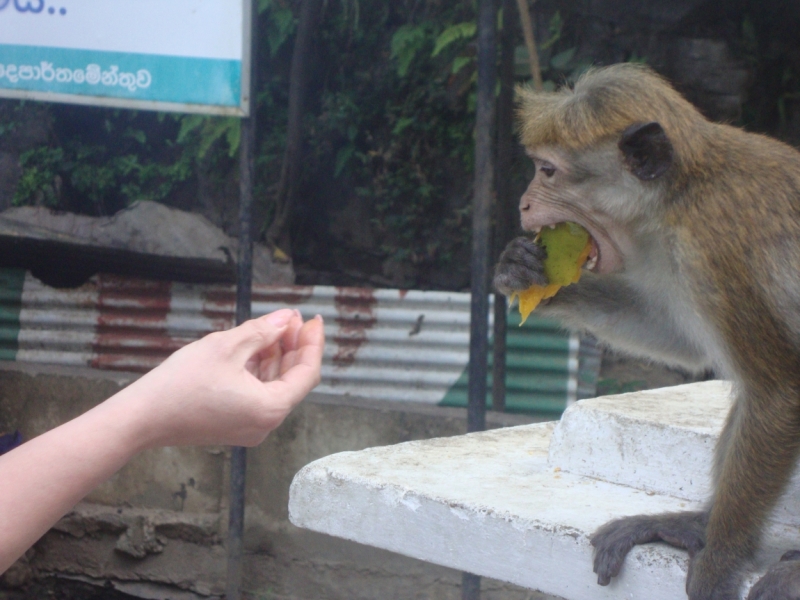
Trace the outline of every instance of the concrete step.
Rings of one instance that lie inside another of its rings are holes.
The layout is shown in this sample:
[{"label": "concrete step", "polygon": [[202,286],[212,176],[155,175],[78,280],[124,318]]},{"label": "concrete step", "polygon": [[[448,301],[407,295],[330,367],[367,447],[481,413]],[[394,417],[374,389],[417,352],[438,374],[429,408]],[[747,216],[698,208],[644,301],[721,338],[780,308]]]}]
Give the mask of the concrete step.
[{"label": "concrete step", "polygon": [[[627,558],[623,571],[607,588],[598,586],[592,570],[591,534],[608,520],[629,515],[701,508],[703,488],[692,477],[686,493],[686,475],[670,473],[670,464],[681,465],[696,454],[697,472],[708,474],[708,459],[726,411],[725,384],[710,383],[580,402],[558,423],[538,424],[332,455],[307,465],[293,480],[289,508],[291,521],[298,526],[385,549],[430,562],[502,580],[572,600],[648,598],[654,600],[683,598],[688,561],[686,553],[660,543],[636,547]],[[777,522],[770,530],[758,562],[761,567],[775,561],[783,551],[798,546],[796,528]],[[659,456],[671,448],[687,452],[671,459]],[[688,405],[691,410],[682,417],[673,416],[673,410]],[[625,467],[634,468],[643,478],[630,475]],[[666,484],[659,479],[666,473],[672,479]],[[683,496],[664,491],[679,490]]]},{"label": "concrete step", "polygon": [[[707,500],[712,494],[712,469],[714,449],[732,402],[731,383],[722,381],[705,382],[621,395],[595,398],[577,403],[565,411],[554,432],[549,451],[549,465],[574,474],[588,476],[650,492],[664,494],[699,502]],[[796,474],[772,515],[772,521],[800,527],[800,477]]]}]

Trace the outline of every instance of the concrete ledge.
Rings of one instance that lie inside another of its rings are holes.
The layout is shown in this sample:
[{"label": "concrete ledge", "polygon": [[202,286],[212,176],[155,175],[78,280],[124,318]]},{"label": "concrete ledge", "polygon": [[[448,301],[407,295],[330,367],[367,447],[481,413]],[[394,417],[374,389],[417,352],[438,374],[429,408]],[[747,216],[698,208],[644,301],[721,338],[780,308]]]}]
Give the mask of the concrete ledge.
[{"label": "concrete ledge", "polygon": [[676,498],[650,496],[645,492],[556,471],[546,463],[552,424],[543,424],[341,454],[319,460],[298,473],[290,491],[290,520],[296,525],[447,566],[506,581],[573,600],[642,597],[669,600],[682,597],[687,565],[685,554],[665,546],[644,546],[636,549],[625,565],[624,576],[606,588],[598,586],[592,570],[588,535],[623,508],[629,514],[652,511],[690,509],[698,506]]},{"label": "concrete ledge", "polygon": [[[592,477],[646,491],[702,502],[710,497],[713,489],[711,472],[715,447],[732,402],[732,385],[723,381],[704,382],[621,395],[596,398],[579,402],[568,409],[555,429],[549,451],[549,465],[574,474]],[[772,522],[800,527],[800,476],[796,473],[771,516]]]},{"label": "concrete ledge", "polygon": [[715,446],[731,403],[729,382],[711,381],[649,391],[590,399],[576,404],[566,411],[554,432],[549,451],[549,464],[574,474],[592,477],[649,491],[702,502],[712,493],[711,468]]},{"label": "concrete ledge", "polygon": [[[610,519],[630,515],[702,508],[700,502],[573,473],[547,460],[555,424],[537,424],[450,438],[422,441],[333,455],[310,464],[297,474],[290,489],[289,514],[293,524],[320,532],[574,600],[649,598],[655,600],[683,598],[688,562],[687,554],[661,543],[636,547],[627,559],[620,576],[607,587],[598,586],[592,570],[591,533]],[[613,411],[603,414],[585,449],[592,448],[592,462],[603,462],[607,452],[619,452],[623,458],[612,467],[620,471],[628,454],[619,450],[638,436],[638,420],[623,410],[617,423],[623,429],[607,443],[593,435],[614,425]],[[760,568],[778,559],[782,552],[797,545],[796,529],[775,523],[758,558]],[[713,447],[713,434],[706,443],[696,421],[681,425],[673,420],[672,434],[679,437],[689,433],[700,437],[696,448]],[[700,384],[696,410],[701,410],[702,393],[724,390],[724,384]],[[711,423],[721,423],[726,408],[721,401],[709,409],[714,415]],[[669,400],[670,393],[665,389],[650,398],[651,404]],[[694,397],[691,388],[685,385],[676,395],[681,401]],[[569,427],[559,435],[587,433],[582,427]],[[632,401],[643,394],[632,394],[621,400]],[[668,436],[656,448],[668,448]],[[760,575],[756,572],[748,581],[747,588]],[[668,462],[655,462],[664,471]],[[596,414],[597,404],[588,404]]]}]

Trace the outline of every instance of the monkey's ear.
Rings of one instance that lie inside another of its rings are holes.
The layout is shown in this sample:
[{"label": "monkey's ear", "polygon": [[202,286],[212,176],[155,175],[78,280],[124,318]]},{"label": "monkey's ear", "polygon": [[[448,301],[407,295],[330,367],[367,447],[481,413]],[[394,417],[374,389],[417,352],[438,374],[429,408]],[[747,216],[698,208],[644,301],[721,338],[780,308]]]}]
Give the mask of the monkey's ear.
[{"label": "monkey's ear", "polygon": [[658,121],[648,123],[636,123],[626,128],[622,134],[618,146],[622,153],[624,162],[630,171],[641,180],[653,180],[664,174],[669,168],[673,161],[673,150],[672,145]]}]

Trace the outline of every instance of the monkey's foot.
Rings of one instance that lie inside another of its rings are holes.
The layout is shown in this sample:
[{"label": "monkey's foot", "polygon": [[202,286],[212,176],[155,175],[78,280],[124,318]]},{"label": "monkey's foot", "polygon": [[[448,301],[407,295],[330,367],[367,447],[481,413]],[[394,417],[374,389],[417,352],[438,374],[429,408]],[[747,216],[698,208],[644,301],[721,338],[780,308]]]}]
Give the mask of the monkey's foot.
[{"label": "monkey's foot", "polygon": [[659,515],[642,515],[624,518],[607,523],[594,533],[590,542],[595,547],[594,560],[594,571],[598,577],[598,584],[604,586],[610,584],[611,578],[618,575],[629,551],[636,545],[658,541],[663,541],[673,546],[688,550],[691,557],[705,546],[705,532],[707,520],[707,512],[688,511],[676,513],[667,513]]},{"label": "monkey's foot", "polygon": [[800,551],[795,550],[785,553],[777,564],[770,568],[767,572],[751,589],[747,600],[800,600]]}]

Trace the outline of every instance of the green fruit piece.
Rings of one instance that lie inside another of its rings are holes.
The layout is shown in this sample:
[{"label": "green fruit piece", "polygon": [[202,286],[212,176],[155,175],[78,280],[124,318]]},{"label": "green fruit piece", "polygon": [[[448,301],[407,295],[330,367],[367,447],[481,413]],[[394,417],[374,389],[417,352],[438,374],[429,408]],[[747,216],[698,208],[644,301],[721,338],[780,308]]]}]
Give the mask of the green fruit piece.
[{"label": "green fruit piece", "polygon": [[544,262],[544,271],[549,283],[562,286],[570,285],[578,280],[582,266],[588,256],[587,247],[590,240],[589,234],[582,226],[569,222],[556,224],[555,228],[543,227],[537,242],[547,250],[547,257]]}]

